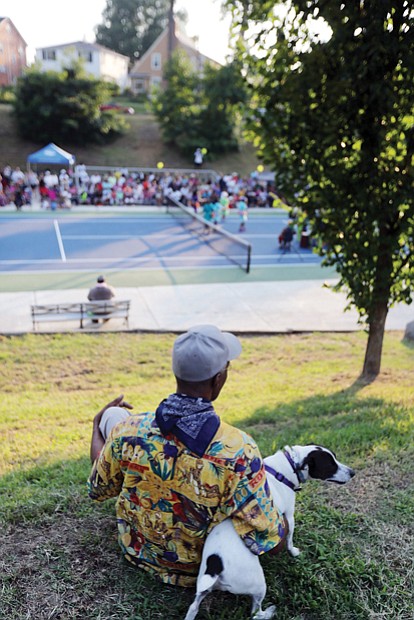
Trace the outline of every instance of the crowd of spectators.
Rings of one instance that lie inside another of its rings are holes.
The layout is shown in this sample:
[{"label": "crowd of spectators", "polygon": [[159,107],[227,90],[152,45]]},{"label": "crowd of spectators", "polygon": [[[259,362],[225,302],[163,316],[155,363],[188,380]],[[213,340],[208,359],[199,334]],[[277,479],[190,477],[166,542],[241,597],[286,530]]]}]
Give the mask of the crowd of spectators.
[{"label": "crowd of spectators", "polygon": [[315,245],[308,229],[307,218],[297,222],[297,208],[288,206],[276,192],[272,184],[268,182],[261,182],[259,175],[255,172],[244,178],[235,172],[214,178],[196,171],[184,174],[178,171],[134,172],[124,168],[105,174],[87,169],[85,165],[79,164],[73,170],[61,169],[57,172],[46,170],[38,174],[30,170],[24,173],[19,167],[13,168],[7,164],[0,174],[0,208],[13,203],[18,211],[25,205],[35,205],[45,209],[69,209],[75,205],[109,205],[113,206],[132,205],[149,205],[164,206],[172,199],[191,208],[206,220],[216,224],[223,224],[231,208],[240,218],[239,233],[245,232],[249,208],[260,207],[282,207],[288,210],[290,219],[288,225],[279,235],[279,247],[283,250],[290,250],[293,235],[297,235],[297,242],[301,248],[307,249]]},{"label": "crowd of spectators", "polygon": [[218,200],[224,195],[228,200],[228,208],[235,208],[241,197],[246,200],[248,207],[275,207],[280,200],[271,184],[261,181],[255,171],[245,179],[235,172],[216,178],[206,178],[196,172],[186,174],[161,171],[156,173],[132,172],[124,168],[105,174],[94,171],[88,171],[84,164],[77,164],[73,170],[62,169],[58,172],[46,170],[37,174],[33,171],[23,172],[19,167],[13,168],[7,164],[1,173],[0,196],[0,207],[13,203],[18,210],[24,205],[38,204],[44,209],[70,208],[74,205],[165,205],[171,197],[201,212],[205,201]]}]

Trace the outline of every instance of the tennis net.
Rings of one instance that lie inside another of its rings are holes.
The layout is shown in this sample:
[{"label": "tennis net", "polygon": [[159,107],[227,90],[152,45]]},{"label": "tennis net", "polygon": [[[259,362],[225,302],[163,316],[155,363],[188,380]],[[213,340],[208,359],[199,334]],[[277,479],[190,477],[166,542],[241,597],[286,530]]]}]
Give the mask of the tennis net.
[{"label": "tennis net", "polygon": [[209,222],[189,208],[172,198],[168,198],[167,212],[177,219],[184,228],[201,239],[214,250],[249,273],[251,260],[251,244],[222,229],[218,226]]}]

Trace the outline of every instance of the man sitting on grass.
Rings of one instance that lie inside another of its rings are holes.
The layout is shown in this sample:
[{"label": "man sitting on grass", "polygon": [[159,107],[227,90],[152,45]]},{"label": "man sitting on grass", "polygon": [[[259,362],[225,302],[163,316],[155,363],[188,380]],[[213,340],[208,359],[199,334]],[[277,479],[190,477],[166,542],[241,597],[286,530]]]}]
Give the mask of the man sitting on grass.
[{"label": "man sitting on grass", "polygon": [[204,542],[211,529],[225,518],[232,518],[236,530],[248,548],[257,555],[270,551],[277,552],[283,547],[287,531],[284,519],[273,504],[259,450],[250,436],[220,420],[212,404],[218,397],[226,381],[230,362],[241,354],[241,344],[233,334],[222,332],[213,325],[195,326],[175,340],[172,356],[172,366],[178,390],[160,403],[155,413],[129,414],[131,406],[120,396],[102,409],[94,418],[91,446],[92,471],[89,480],[89,494],[92,499],[100,501],[117,496],[116,509],[119,543],[127,560],[153,574],[166,583],[187,586],[195,586]]}]

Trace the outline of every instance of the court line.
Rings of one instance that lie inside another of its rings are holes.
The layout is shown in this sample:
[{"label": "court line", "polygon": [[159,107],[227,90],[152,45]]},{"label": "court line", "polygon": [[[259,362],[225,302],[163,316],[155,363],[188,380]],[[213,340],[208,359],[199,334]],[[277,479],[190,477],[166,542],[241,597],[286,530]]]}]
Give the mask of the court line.
[{"label": "court line", "polygon": [[55,233],[56,233],[58,244],[62,260],[62,262],[66,262],[66,257],[62,239],[59,228],[59,226],[58,222],[55,218],[54,223]]},{"label": "court line", "polygon": [[[187,262],[197,260],[217,261],[226,259],[222,255],[212,255],[208,256],[200,256],[196,255],[190,256],[159,256],[155,255],[151,257],[118,257],[102,258],[98,257],[94,258],[69,258],[64,261],[69,265],[79,263],[110,263],[115,261],[120,262],[129,262],[133,263],[146,262],[153,260],[161,260]],[[53,259],[37,259],[33,258],[29,260],[26,259],[0,260],[0,265],[23,265],[28,263],[33,264],[54,264],[59,265],[60,261]],[[263,254],[261,255],[255,254],[253,258],[255,263],[259,260],[277,259],[280,256],[276,254]],[[316,261],[319,257],[315,255],[315,262],[304,262],[302,266],[314,266]],[[297,255],[290,256],[282,255],[288,258],[297,259]],[[273,266],[278,266],[280,262],[276,263],[268,263]],[[234,255],[238,258],[243,258],[245,255]],[[312,258],[313,256],[307,257]]]},{"label": "court line", "polygon": [[[103,239],[139,239],[143,238],[162,239],[167,238],[171,239],[180,236],[191,237],[184,231],[182,232],[174,232],[174,234],[168,233],[149,233],[138,235],[124,235],[120,234],[104,235],[94,235],[86,234],[82,235],[68,234],[62,234],[62,239],[76,240],[83,239],[94,239],[98,240]],[[251,234],[247,233],[245,236],[239,238],[265,238],[274,239],[278,235],[272,234]]]},{"label": "court line", "polygon": [[[38,270],[14,271],[0,272],[0,277],[9,277],[17,275],[21,276],[42,275],[46,274],[51,275],[62,274],[67,275],[73,273],[94,273],[95,268],[78,268],[74,267],[69,270],[62,271],[52,270]],[[174,265],[168,267],[169,270],[174,271],[200,271],[212,269],[212,266],[206,265]],[[140,272],[153,271],[163,272],[166,269],[159,265],[157,266],[151,266],[139,267]],[[234,264],[229,263],[216,265],[213,268],[218,270],[225,269],[234,270],[235,268]],[[109,266],[107,269],[108,272],[119,272],[119,265],[114,266]],[[278,268],[278,265],[269,264],[271,265],[264,264],[257,267],[273,267]],[[128,270],[133,271],[133,267]]]},{"label": "court line", "polygon": [[135,223],[139,222],[146,223],[161,223],[159,222],[169,223],[174,220],[169,216],[162,215],[156,218],[148,218],[140,216],[127,218],[116,216],[111,218],[107,217],[99,217],[99,215],[89,214],[83,214],[83,216],[79,216],[74,214],[67,214],[66,216],[54,217],[49,213],[40,214],[45,217],[38,217],[34,215],[30,216],[22,214],[20,218],[18,215],[6,215],[0,212],[0,221],[17,221],[44,222],[52,219],[56,219],[60,221],[60,223],[87,223],[92,220],[97,221],[100,223],[112,223],[115,221],[126,223]]},{"label": "court line", "polygon": [[[170,261],[175,261],[188,262],[196,260],[211,261],[222,261],[227,259],[225,257],[220,255],[216,256],[213,254],[209,256],[160,256],[156,255],[148,257],[130,257],[90,258],[74,258],[65,260],[66,264],[87,263],[111,263],[115,262],[134,263],[138,263],[163,260]],[[0,265],[6,265],[39,264],[54,264],[59,265],[61,261],[50,259],[37,259],[21,260],[0,260]],[[245,255],[237,256],[236,254],[236,258],[243,258]]]},{"label": "court line", "polygon": [[[58,219],[62,222],[72,222],[90,220],[95,219],[100,222],[112,222],[117,219],[120,222],[146,222],[157,223],[161,221],[168,222],[174,221],[174,217],[165,213],[161,213],[155,217],[147,216],[138,213],[135,217],[129,213],[125,218],[120,214],[114,213],[112,217],[107,214],[92,213],[68,213],[64,215],[53,215],[49,212],[41,212],[38,214],[30,214],[26,213],[18,214],[2,213],[0,210],[0,216],[2,220],[17,220],[44,221],[50,219]],[[290,219],[287,215],[275,214],[262,215],[249,212],[250,222],[268,222],[272,219],[282,219],[287,221]],[[239,220],[239,215],[233,212],[225,220],[232,222]]]},{"label": "court line", "polygon": [[[15,265],[31,263],[30,264],[38,263],[42,263],[55,264],[60,265],[61,261],[54,259],[41,259],[32,258],[28,259],[0,259],[0,265]],[[83,259],[78,259],[81,260]]]},{"label": "court line", "polygon": [[[67,270],[61,271],[46,269],[37,270],[33,269],[22,271],[12,271],[0,272],[0,278],[19,276],[46,275],[45,274],[53,276],[57,274],[62,274],[64,275],[77,273],[81,274],[86,273],[94,273],[96,268],[90,267],[86,267],[82,268],[74,266]],[[212,269],[219,270],[234,270],[234,264],[207,265],[179,265],[165,266],[168,270],[180,272],[195,271],[207,271]],[[290,268],[315,267],[315,265],[303,265],[300,263],[281,264],[267,263],[252,264],[252,270],[269,269],[274,269],[276,272],[283,271],[283,268]],[[128,270],[133,271],[139,268],[142,273],[155,271],[162,272],[166,269],[159,265],[157,266],[147,266],[127,267]],[[110,266],[105,270],[108,272],[119,272],[120,266],[116,265]],[[325,279],[322,276],[314,279]],[[335,277],[335,273],[333,276],[325,276],[330,278]]]},{"label": "court line", "polygon": [[63,234],[61,239],[70,240],[80,240],[87,239],[91,240],[112,239],[141,239],[145,238],[158,239],[173,239],[179,236],[184,236],[189,239],[191,237],[183,231],[181,234],[181,232],[172,234],[155,234],[149,233],[142,235],[121,235],[117,234],[107,235],[69,235]]}]

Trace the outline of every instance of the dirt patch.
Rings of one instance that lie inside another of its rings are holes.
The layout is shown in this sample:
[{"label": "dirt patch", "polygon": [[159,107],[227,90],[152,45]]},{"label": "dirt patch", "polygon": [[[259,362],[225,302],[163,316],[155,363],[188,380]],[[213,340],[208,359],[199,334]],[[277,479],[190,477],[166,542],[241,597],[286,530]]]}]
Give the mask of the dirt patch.
[{"label": "dirt patch", "polygon": [[[0,545],[0,571],[2,575],[3,592],[9,593],[0,602],[1,618],[27,618],[39,620],[54,618],[89,618],[96,617],[93,612],[98,597],[101,607],[111,607],[111,596],[118,595],[111,580],[111,576],[120,566],[120,556],[116,541],[114,518],[100,517],[96,519],[61,515],[57,518],[42,526],[9,526],[2,537]],[[101,545],[101,540],[105,540],[105,545]]]},{"label": "dirt patch", "polygon": [[383,509],[385,503],[397,492],[414,486],[414,471],[412,470],[402,472],[400,468],[387,462],[374,462],[369,468],[357,474],[350,484],[341,488],[341,493],[331,486],[324,486],[321,490],[322,495],[326,496],[331,507],[362,515],[374,515]]}]

